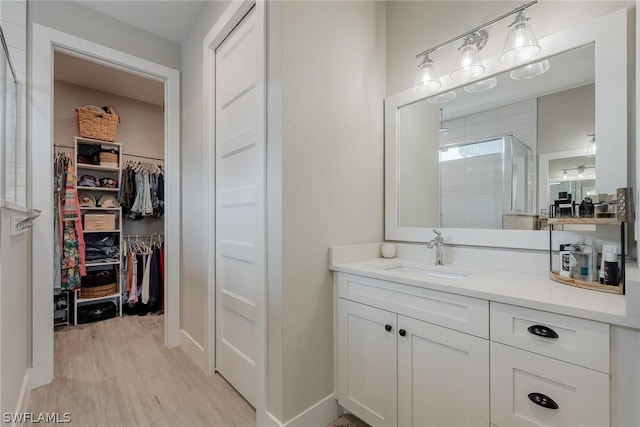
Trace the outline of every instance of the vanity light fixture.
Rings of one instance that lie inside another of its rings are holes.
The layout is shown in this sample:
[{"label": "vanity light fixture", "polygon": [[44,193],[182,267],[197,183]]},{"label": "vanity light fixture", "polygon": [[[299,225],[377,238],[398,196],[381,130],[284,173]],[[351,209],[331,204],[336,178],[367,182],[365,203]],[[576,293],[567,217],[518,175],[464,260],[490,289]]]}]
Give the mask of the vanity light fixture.
[{"label": "vanity light fixture", "polygon": [[445,128],[443,125],[443,108],[440,108],[440,127],[438,131],[441,137],[442,136],[446,136],[449,132],[449,128]]},{"label": "vanity light fixture", "polygon": [[[580,180],[584,179],[585,177],[585,171],[588,169],[595,169],[595,166],[590,166],[580,165],[574,168],[570,168],[562,169],[563,174],[562,177],[563,181],[566,181],[568,178],[567,171],[570,171],[574,170],[578,172],[577,175],[577,179]],[[572,175],[572,179],[576,180],[576,175]],[[586,178],[590,179],[589,175]]]},{"label": "vanity light fixture", "polygon": [[442,85],[432,60],[427,52],[427,54],[425,54],[418,67],[419,69],[414,82],[414,92],[417,94],[428,94],[437,91]]},{"label": "vanity light fixture", "polygon": [[485,46],[488,39],[488,34],[486,30],[481,30],[465,37],[463,44],[459,49],[460,50],[450,76],[452,80],[459,80],[463,81],[470,80],[478,76],[484,72],[485,68],[481,60],[478,56],[478,52]]},{"label": "vanity light fixture", "polygon": [[524,10],[538,3],[538,0],[533,0],[451,39],[417,54],[416,58],[420,59],[418,70],[414,83],[414,94],[426,94],[437,91],[442,85],[430,55],[440,49],[459,40],[464,40],[454,66],[450,74],[450,79],[462,81],[476,77],[484,72],[484,66],[477,53],[484,47],[488,39],[486,28],[514,14],[518,14],[510,30],[501,58],[504,56],[505,60],[515,57],[517,62],[529,58],[540,51],[540,46],[531,29],[531,25],[523,14]]},{"label": "vanity light fixture", "polygon": [[515,64],[523,62],[531,58],[540,52],[541,48],[540,44],[533,31],[529,19],[524,16],[523,9],[517,15],[514,22],[510,25],[510,29],[502,52],[499,58],[499,62],[507,64]]}]

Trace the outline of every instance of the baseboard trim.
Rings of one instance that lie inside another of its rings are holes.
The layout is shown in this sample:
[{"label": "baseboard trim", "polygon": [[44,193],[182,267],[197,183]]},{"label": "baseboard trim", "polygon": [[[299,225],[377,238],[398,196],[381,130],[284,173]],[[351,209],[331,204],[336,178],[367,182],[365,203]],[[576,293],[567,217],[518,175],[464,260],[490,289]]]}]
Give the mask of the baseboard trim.
[{"label": "baseboard trim", "polygon": [[[29,386],[31,380],[32,368],[28,368],[25,372],[20,392],[16,406],[15,413],[22,413],[27,412],[30,396],[31,390]],[[14,427],[18,425],[15,422],[11,424]]]},{"label": "baseboard trim", "polygon": [[272,420],[277,427],[297,427],[320,426],[326,426],[338,416],[338,409],[335,394],[331,394],[297,415],[288,421],[283,423],[276,419],[271,413],[267,413],[268,418]]},{"label": "baseboard trim", "polygon": [[203,347],[188,334],[185,330],[181,329],[180,332],[180,343],[181,347],[196,363],[203,371],[208,374],[207,365],[207,360],[205,351]]}]

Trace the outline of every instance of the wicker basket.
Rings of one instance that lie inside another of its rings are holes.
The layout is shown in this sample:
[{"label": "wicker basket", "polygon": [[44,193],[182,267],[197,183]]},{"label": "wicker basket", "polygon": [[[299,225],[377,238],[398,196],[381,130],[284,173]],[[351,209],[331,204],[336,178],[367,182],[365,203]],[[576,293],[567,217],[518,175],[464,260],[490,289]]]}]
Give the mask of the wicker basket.
[{"label": "wicker basket", "polygon": [[99,158],[100,164],[109,163],[118,163],[118,155],[114,153],[108,152],[100,152],[99,154]]},{"label": "wicker basket", "polygon": [[93,287],[80,287],[80,298],[98,298],[108,296],[117,293],[118,289],[117,283],[114,283],[105,285]]},{"label": "wicker basket", "polygon": [[77,108],[79,133],[81,137],[103,140],[112,142],[116,140],[116,136],[119,119],[118,115],[94,111],[89,109]]}]

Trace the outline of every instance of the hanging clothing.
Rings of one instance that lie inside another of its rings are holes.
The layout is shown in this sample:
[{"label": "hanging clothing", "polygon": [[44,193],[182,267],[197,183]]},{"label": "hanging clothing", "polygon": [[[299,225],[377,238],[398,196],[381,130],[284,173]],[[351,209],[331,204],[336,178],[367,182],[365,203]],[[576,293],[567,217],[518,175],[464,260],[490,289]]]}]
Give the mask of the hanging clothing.
[{"label": "hanging clothing", "polygon": [[59,211],[64,221],[62,233],[62,252],[60,282],[61,289],[74,289],[80,287],[81,281],[81,276],[86,276],[85,242],[82,227],[81,215],[77,193],[77,177],[72,163],[68,161],[65,180],[64,203]]},{"label": "hanging clothing", "polygon": [[156,246],[153,249],[151,257],[149,288],[149,305],[154,308],[158,307],[160,303],[160,293],[162,292],[162,288],[160,276],[160,248]]},{"label": "hanging clothing", "polygon": [[128,162],[123,166],[121,185],[121,190],[118,197],[120,205],[123,209],[123,214],[126,214],[128,219],[140,220],[146,217],[152,217],[161,218],[164,214],[164,172],[161,166],[148,163],[132,162]]},{"label": "hanging clothing", "polygon": [[145,263],[142,283],[141,296],[141,304],[149,304],[150,288],[150,276],[151,254],[145,256]]},{"label": "hanging clothing", "polygon": [[138,266],[138,257],[134,252],[129,254],[130,259],[129,260],[128,267],[131,273],[131,284],[129,292],[129,296],[127,301],[132,304],[138,301]]}]

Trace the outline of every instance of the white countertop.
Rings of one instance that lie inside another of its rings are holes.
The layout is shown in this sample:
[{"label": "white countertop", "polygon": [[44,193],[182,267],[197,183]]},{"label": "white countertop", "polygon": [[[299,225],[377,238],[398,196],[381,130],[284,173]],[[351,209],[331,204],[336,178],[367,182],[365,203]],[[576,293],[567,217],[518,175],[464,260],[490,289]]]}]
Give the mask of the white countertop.
[{"label": "white countertop", "polygon": [[[453,265],[437,266],[416,261],[393,259],[374,258],[363,261],[348,262],[330,265],[331,270],[384,280],[446,292],[531,308],[604,322],[617,325],[640,329],[640,287],[636,266],[631,266],[626,269],[626,295],[620,295],[583,289],[554,282],[545,275],[531,274],[463,267]],[[462,279],[432,276],[426,276],[420,273],[406,273],[384,270],[397,265],[400,261],[405,265],[436,271],[467,274]]]}]

